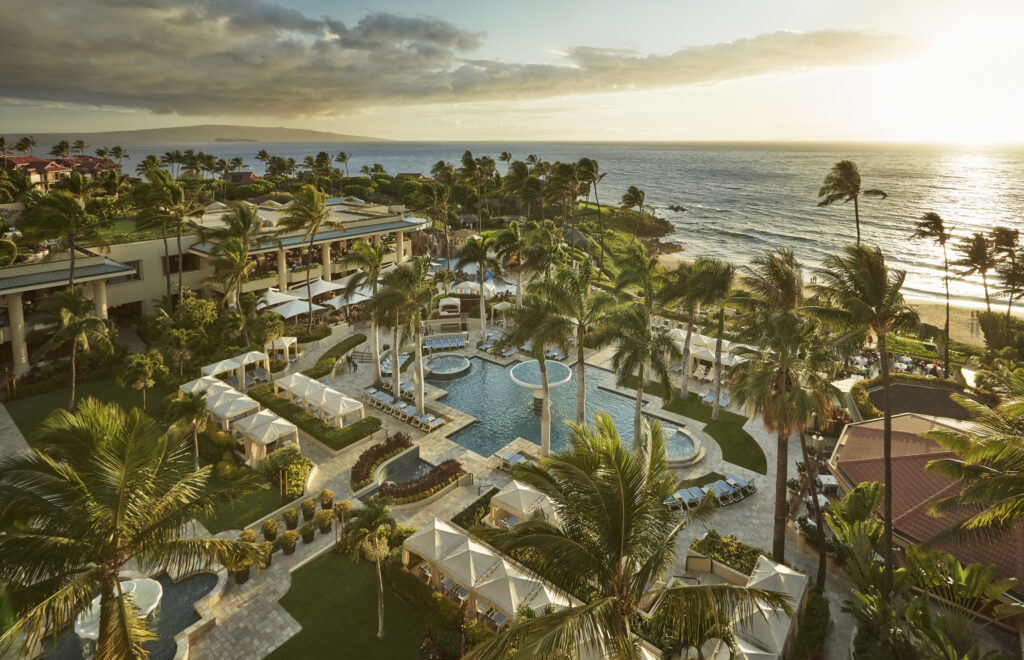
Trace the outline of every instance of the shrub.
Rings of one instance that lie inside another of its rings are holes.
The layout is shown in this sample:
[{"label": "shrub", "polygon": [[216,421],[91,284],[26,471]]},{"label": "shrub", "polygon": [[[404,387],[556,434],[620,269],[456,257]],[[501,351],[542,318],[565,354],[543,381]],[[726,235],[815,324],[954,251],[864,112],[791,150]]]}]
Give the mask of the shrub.
[{"label": "shrub", "polygon": [[415,609],[423,614],[426,619],[431,620],[441,627],[451,629],[461,621],[462,615],[460,607],[440,594],[419,580],[398,562],[391,562],[386,565],[384,574],[392,589]]},{"label": "shrub", "polygon": [[279,529],[279,522],[275,519],[271,518],[264,521],[261,527],[262,533],[266,541],[272,542],[276,539]]},{"label": "shrub", "polygon": [[271,453],[257,465],[257,471],[274,484],[278,484],[283,475],[286,481],[285,497],[289,500],[293,500],[301,496],[305,489],[305,484],[313,465],[312,461],[307,457],[302,455],[297,447],[293,445]]},{"label": "shrub", "polygon": [[800,481],[796,478],[789,478],[786,483],[788,488],[791,493],[797,494],[801,492],[802,488]]},{"label": "shrub", "polygon": [[250,529],[246,529],[241,531],[239,538],[240,541],[248,543],[255,543],[258,537],[256,532]]},{"label": "shrub", "polygon": [[311,378],[317,379],[329,375],[332,371],[337,360],[344,356],[353,349],[366,341],[366,336],[358,333],[344,339],[324,353],[314,366],[302,372]]},{"label": "shrub", "polygon": [[281,534],[280,544],[285,554],[291,554],[294,552],[299,537],[299,533],[291,529]]},{"label": "shrub", "polygon": [[390,530],[388,537],[389,548],[397,548],[401,547],[405,540],[415,533],[415,528],[402,525],[395,525]]},{"label": "shrub", "polygon": [[350,483],[353,491],[361,490],[371,483],[376,469],[381,463],[399,454],[412,446],[411,440],[407,434],[398,432],[383,442],[375,444],[365,450],[359,457],[351,470]]},{"label": "shrub", "polygon": [[[883,413],[869,401],[868,390],[882,385],[882,379],[880,375],[874,378],[857,382],[851,388],[851,392],[862,419],[872,419],[881,417]],[[930,378],[916,374],[890,373],[890,380],[891,384],[902,383],[916,385],[924,385],[939,389],[943,389],[959,393],[964,389],[961,385],[952,380],[936,378]]]},{"label": "shrub", "polygon": [[798,632],[791,652],[788,657],[792,660],[807,660],[817,657],[822,657],[830,619],[830,606],[826,597],[816,588],[812,588],[809,594],[805,608],[800,618]]},{"label": "shrub", "polygon": [[329,510],[321,510],[315,514],[313,521],[314,524],[322,533],[327,534],[332,531],[333,523],[333,513]]},{"label": "shrub", "polygon": [[301,509],[304,522],[305,521],[310,521],[314,516],[316,512],[316,501],[313,499],[306,499],[301,502]]},{"label": "shrub", "polygon": [[499,488],[493,487],[491,489],[453,517],[452,522],[461,527],[468,530],[478,526],[482,524],[482,519],[488,514],[490,502],[494,495],[499,492]]},{"label": "shrub", "polygon": [[318,499],[323,509],[331,509],[333,505],[334,493],[330,489],[325,489],[321,491]]},{"label": "shrub", "polygon": [[303,542],[307,544],[312,542],[315,538],[316,526],[311,522],[307,522],[301,527],[300,531]]},{"label": "shrub", "polygon": [[691,545],[692,549],[697,552],[737,570],[747,575],[751,574],[758,559],[762,555],[770,556],[770,554],[759,548],[745,544],[732,535],[721,536],[714,530],[709,530],[703,538],[695,540]]},{"label": "shrub", "polygon": [[372,415],[342,428],[335,427],[297,405],[274,395],[270,384],[266,384],[250,389],[247,394],[276,414],[290,421],[298,427],[335,451],[342,449],[372,434],[381,427],[381,419]]},{"label": "shrub", "polygon": [[285,510],[282,515],[282,518],[285,523],[287,530],[293,530],[297,528],[298,524],[298,510],[293,507]]},{"label": "shrub", "polygon": [[259,544],[262,551],[264,555],[264,559],[263,568],[266,568],[270,566],[272,562],[272,557],[274,549],[274,544],[269,540],[263,542]]},{"label": "shrub", "polygon": [[460,462],[454,459],[450,459],[438,465],[425,474],[412,480],[401,483],[386,483],[381,485],[379,489],[379,495],[396,503],[407,503],[428,497],[454,481],[462,474],[463,470]]},{"label": "shrub", "polygon": [[345,515],[355,507],[350,500],[343,500],[343,501],[335,503],[334,508],[334,515],[339,520],[339,524],[344,525]]}]

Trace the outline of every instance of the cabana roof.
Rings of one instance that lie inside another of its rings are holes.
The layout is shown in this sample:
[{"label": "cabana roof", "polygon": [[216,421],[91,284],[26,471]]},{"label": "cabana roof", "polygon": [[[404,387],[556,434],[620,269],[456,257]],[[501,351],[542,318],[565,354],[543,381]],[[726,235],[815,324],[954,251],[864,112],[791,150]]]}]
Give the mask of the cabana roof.
[{"label": "cabana roof", "polygon": [[298,300],[298,297],[280,291],[274,288],[270,288],[267,292],[263,294],[257,308],[261,310],[268,307],[272,307],[286,302]]},{"label": "cabana roof", "polygon": [[258,351],[251,351],[234,358],[240,361],[241,365],[245,365],[264,362],[269,360],[269,356],[265,353]]},{"label": "cabana roof", "polygon": [[797,601],[801,599],[809,583],[809,577],[782,564],[777,563],[762,555],[758,559],[746,586],[783,593],[792,597]]},{"label": "cabana roof", "polygon": [[363,404],[357,400],[347,397],[331,388],[327,388],[325,400],[321,403],[317,404],[326,414],[335,417],[343,416],[358,411],[363,410]]},{"label": "cabana roof", "polygon": [[550,503],[549,498],[534,487],[513,479],[510,483],[493,496],[491,502],[523,518],[528,517],[536,508]]},{"label": "cabana roof", "polygon": [[275,419],[268,423],[257,426],[245,432],[245,435],[257,444],[266,445],[270,444],[282,438],[297,438],[298,428],[290,422],[275,415]]},{"label": "cabana roof", "polygon": [[500,561],[498,556],[486,546],[479,542],[463,536],[459,543],[437,564],[448,575],[467,587],[473,587],[494,568]]},{"label": "cabana roof", "polygon": [[271,422],[275,419],[280,418],[276,414],[269,410],[263,410],[253,415],[237,420],[234,425],[235,430],[243,432],[248,432],[249,430]]},{"label": "cabana roof", "polygon": [[218,374],[236,370],[242,365],[242,364],[237,357],[224,360],[202,367],[200,372],[204,375],[214,376]]},{"label": "cabana roof", "polygon": [[297,338],[292,336],[287,337],[281,337],[265,344],[263,348],[273,350],[284,350],[297,343]]},{"label": "cabana roof", "polygon": [[199,378],[183,384],[179,387],[179,391],[184,393],[193,394],[201,392],[212,394],[226,390],[234,389],[226,383],[212,376],[203,376]]},{"label": "cabana roof", "polygon": [[[267,310],[279,315],[283,318],[287,319],[304,314],[308,314],[310,310],[309,302],[295,298],[289,301],[271,308]],[[317,304],[312,304],[312,312],[322,311],[327,308]]]},{"label": "cabana roof", "polygon": [[[332,282],[326,281],[321,278],[316,278],[310,282],[310,290],[309,295],[314,297],[340,290],[345,286]],[[289,288],[289,294],[303,300],[308,300],[307,295],[307,288],[305,282]]]},{"label": "cabana roof", "polygon": [[479,597],[487,601],[509,616],[514,616],[521,605],[528,602],[533,595],[542,587],[541,583],[517,568],[506,560],[501,560],[491,573],[474,589]]},{"label": "cabana roof", "polygon": [[406,548],[427,560],[433,563],[439,562],[450,548],[466,537],[452,525],[442,520],[434,518],[403,542]]},{"label": "cabana roof", "polygon": [[213,414],[223,419],[226,419],[238,416],[250,411],[259,409],[259,403],[253,399],[237,391],[223,392],[208,400],[207,405],[207,410]]}]

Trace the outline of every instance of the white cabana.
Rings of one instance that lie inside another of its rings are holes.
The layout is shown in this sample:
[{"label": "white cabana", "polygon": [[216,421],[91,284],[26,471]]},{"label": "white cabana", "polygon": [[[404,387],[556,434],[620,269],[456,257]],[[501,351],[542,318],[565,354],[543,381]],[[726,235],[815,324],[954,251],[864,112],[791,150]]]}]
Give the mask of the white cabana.
[{"label": "white cabana", "polygon": [[[480,290],[480,285],[477,281],[467,280],[456,285],[452,289],[454,293],[466,295],[473,294],[479,294]],[[486,281],[483,285],[484,294],[486,298],[494,297],[497,291],[495,286],[491,281]]]},{"label": "white cabana", "polygon": [[537,509],[552,511],[552,505],[550,499],[544,494],[535,488],[517,480],[513,480],[492,497],[490,506],[491,519],[494,524],[510,526],[530,517]]},{"label": "white cabana", "polygon": [[266,409],[256,414],[245,417],[236,421],[233,425],[234,431],[241,434],[245,445],[245,457],[248,464],[254,467],[268,454],[290,443],[298,444],[299,440],[297,426]]},{"label": "white cabana", "polygon": [[[316,278],[310,282],[309,289],[309,296],[315,297],[343,289],[343,285],[327,281],[320,278]],[[305,283],[301,283],[290,288],[289,294],[303,300],[308,300],[307,293],[307,287]]]},{"label": "white cabana", "polygon": [[501,314],[505,314],[511,311],[514,307],[513,303],[507,301],[503,301],[493,305],[491,308],[491,323],[493,324],[495,315],[496,313]]},{"label": "white cabana", "polygon": [[498,556],[484,544],[464,536],[449,553],[438,564],[442,571],[459,583],[468,588],[472,588],[494,568],[500,561]]},{"label": "white cabana", "polygon": [[760,648],[756,645],[741,637],[737,637],[737,653],[735,657],[744,660],[777,660],[781,657],[779,654],[770,652]]},{"label": "white cabana", "polygon": [[439,305],[439,314],[442,316],[458,316],[461,312],[461,299],[454,297],[441,298]]},{"label": "white cabana", "polygon": [[260,407],[258,402],[240,392],[232,390],[216,394],[207,400],[207,411],[218,420],[222,430],[228,433],[232,421],[238,418],[251,415],[259,411]]},{"label": "white cabana", "polygon": [[315,392],[318,387],[323,385],[301,373],[297,372],[272,381],[276,395],[282,390],[290,394],[292,399],[298,399],[304,402],[306,395]]},{"label": "white cabana", "polygon": [[237,358],[231,358],[208,365],[201,368],[201,374],[209,376],[215,376],[219,374],[237,370],[241,365]]},{"label": "white cabana", "polygon": [[686,333],[685,331],[679,328],[674,328],[669,330],[667,334],[669,338],[679,341],[685,341]]},{"label": "white cabana", "polygon": [[464,534],[449,523],[433,517],[429,522],[420,528],[403,543],[403,561],[408,564],[408,553],[412,552],[428,562],[436,564],[446,555],[448,550],[467,537]]},{"label": "white cabana", "polygon": [[695,333],[691,337],[691,346],[714,347],[716,342],[715,338],[705,336],[701,334]]},{"label": "white cabana", "polygon": [[501,560],[491,573],[486,576],[474,589],[478,597],[486,601],[509,618],[513,618],[522,604],[530,602],[531,597],[542,588],[542,583],[517,568],[510,562],[506,560]]},{"label": "white cabana", "polygon": [[325,395],[323,401],[317,405],[323,417],[337,426],[341,426],[364,418],[365,412],[363,404],[356,400],[345,396],[332,388],[326,388]]},{"label": "white cabana", "polygon": [[296,360],[298,357],[298,349],[297,338],[293,336],[288,337],[281,337],[265,344],[264,351],[276,357],[278,351],[282,352],[285,360],[291,362],[291,350],[294,346]]},{"label": "white cabana", "polygon": [[[279,315],[283,318],[288,319],[304,314],[308,314],[310,310],[310,306],[308,301],[293,299],[293,300],[271,308],[267,310]],[[325,311],[326,307],[316,304],[312,304],[312,312]]]},{"label": "white cabana", "polygon": [[280,291],[274,288],[270,288],[263,295],[257,306],[258,310],[282,304],[288,302],[298,300],[298,297]]},{"label": "white cabana", "polygon": [[557,611],[571,607],[571,602],[567,597],[549,585],[542,582],[540,588],[530,597],[529,606],[536,611],[540,612],[549,605]]},{"label": "white cabana", "polygon": [[[785,655],[793,627],[792,618],[780,609],[760,606],[761,612],[739,619],[736,628],[738,637],[752,643],[761,650],[778,657]],[[809,580],[807,576],[762,556],[758,560],[747,583],[748,587],[768,590],[784,594],[790,597],[796,610],[800,608]],[[756,650],[752,649],[746,657],[756,658],[773,656],[758,655]]]},{"label": "white cabana", "polygon": [[192,394],[204,392],[209,395],[226,390],[234,389],[230,385],[212,376],[203,376],[199,378],[183,384],[178,388],[181,393]]}]

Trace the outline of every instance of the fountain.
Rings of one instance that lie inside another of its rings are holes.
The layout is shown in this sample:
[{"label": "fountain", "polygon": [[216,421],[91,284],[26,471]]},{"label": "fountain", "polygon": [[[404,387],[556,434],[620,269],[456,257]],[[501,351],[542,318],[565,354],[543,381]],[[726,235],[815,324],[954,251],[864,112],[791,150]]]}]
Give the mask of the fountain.
[{"label": "fountain", "polygon": [[469,371],[471,367],[471,361],[465,357],[457,355],[438,355],[430,358],[426,366],[431,378],[440,379],[449,379],[458,377],[463,375]]},{"label": "fountain", "polygon": [[[534,409],[542,409],[542,385],[538,360],[530,360],[515,365],[509,372],[511,380],[518,385],[532,390]],[[556,361],[545,361],[549,389],[565,384],[572,378],[572,370],[566,365]]]},{"label": "fountain", "polygon": [[[137,609],[143,616],[147,616],[153,612],[159,604],[163,595],[163,589],[160,583],[153,579],[144,578],[121,582],[121,588],[124,594],[131,594],[133,603]],[[93,600],[89,609],[81,613],[76,619],[74,628],[76,633],[81,639],[94,641],[98,640],[100,616],[100,596],[96,596]]]}]

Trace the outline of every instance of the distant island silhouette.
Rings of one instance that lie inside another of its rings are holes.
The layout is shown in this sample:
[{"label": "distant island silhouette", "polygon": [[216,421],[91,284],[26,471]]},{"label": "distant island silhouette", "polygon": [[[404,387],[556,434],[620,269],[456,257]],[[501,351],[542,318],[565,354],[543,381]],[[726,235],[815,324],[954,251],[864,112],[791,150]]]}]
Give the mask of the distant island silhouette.
[{"label": "distant island silhouette", "polygon": [[242,138],[238,137],[232,138],[218,137],[214,139],[214,142],[255,142],[258,140],[251,138]]}]

